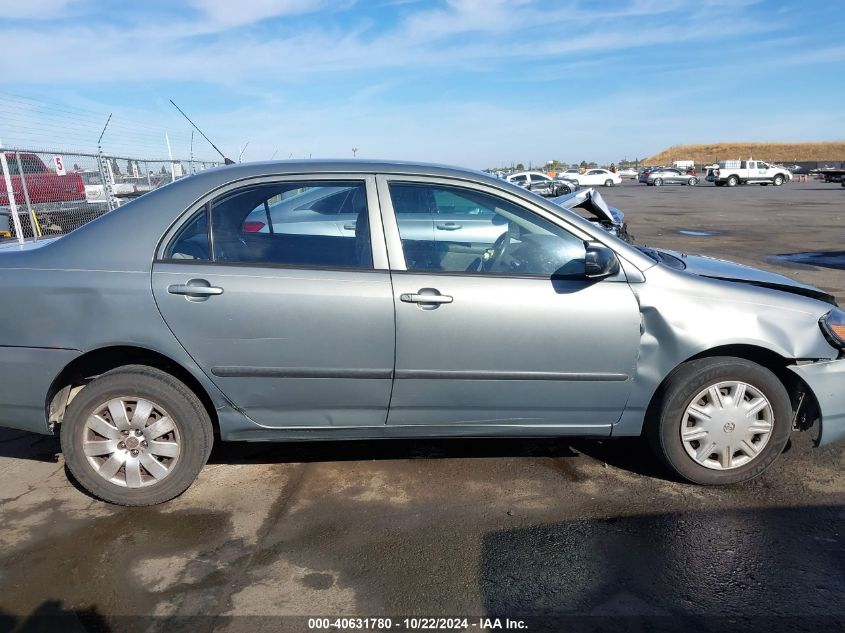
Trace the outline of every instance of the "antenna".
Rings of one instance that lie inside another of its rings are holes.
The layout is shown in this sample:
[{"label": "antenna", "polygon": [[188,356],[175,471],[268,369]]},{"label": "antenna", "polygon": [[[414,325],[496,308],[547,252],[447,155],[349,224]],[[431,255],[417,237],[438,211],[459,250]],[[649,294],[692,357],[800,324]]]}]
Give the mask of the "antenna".
[{"label": "antenna", "polygon": [[223,154],[219,149],[198,127],[182,110],[171,98],[170,102],[179,112],[203,137],[224,160],[224,164],[229,165],[234,164],[234,162]]},{"label": "antenna", "polygon": [[105,133],[109,123],[112,116],[112,113],[110,113],[105,124],[97,143],[98,145],[99,146]]}]

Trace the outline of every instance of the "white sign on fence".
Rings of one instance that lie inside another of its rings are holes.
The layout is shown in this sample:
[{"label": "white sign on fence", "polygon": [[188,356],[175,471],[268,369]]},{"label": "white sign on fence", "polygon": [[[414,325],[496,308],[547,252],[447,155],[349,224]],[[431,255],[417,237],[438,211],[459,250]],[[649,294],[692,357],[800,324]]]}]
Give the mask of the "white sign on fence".
[{"label": "white sign on fence", "polygon": [[139,170],[137,162],[133,162],[132,165],[132,170],[133,176],[134,178],[138,178],[140,177]]},{"label": "white sign on fence", "polygon": [[66,172],[62,157],[61,155],[53,155],[53,162],[57,175],[64,176],[66,175]]}]

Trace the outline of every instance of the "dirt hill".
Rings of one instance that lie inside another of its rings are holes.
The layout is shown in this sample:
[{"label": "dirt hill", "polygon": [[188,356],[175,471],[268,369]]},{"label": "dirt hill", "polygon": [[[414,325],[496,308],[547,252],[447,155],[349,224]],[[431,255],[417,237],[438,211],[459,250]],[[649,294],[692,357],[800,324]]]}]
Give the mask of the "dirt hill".
[{"label": "dirt hill", "polygon": [[727,159],[735,159],[752,157],[773,162],[801,161],[845,161],[845,141],[834,141],[832,142],[798,143],[745,143],[737,142],[673,146],[640,162],[651,164],[668,164],[675,160],[693,160],[698,164],[705,164]]}]

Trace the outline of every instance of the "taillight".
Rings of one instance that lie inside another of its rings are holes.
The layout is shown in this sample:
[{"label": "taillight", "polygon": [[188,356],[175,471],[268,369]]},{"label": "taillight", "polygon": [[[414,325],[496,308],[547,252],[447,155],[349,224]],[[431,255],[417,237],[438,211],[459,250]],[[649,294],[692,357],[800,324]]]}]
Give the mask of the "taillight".
[{"label": "taillight", "polygon": [[248,233],[255,233],[260,232],[263,227],[264,229],[265,223],[258,221],[245,221],[243,224],[242,231]]},{"label": "taillight", "polygon": [[719,169],[715,169],[714,172],[713,171],[715,177],[719,177],[720,173],[720,171]]}]

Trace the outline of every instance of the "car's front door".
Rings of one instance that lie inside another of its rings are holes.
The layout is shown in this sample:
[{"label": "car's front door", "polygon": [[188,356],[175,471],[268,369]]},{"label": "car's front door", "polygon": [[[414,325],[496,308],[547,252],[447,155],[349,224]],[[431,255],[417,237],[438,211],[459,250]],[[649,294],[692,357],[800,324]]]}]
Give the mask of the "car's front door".
[{"label": "car's front door", "polygon": [[[560,432],[606,434],[621,414],[631,387],[640,336],[640,317],[634,294],[621,274],[598,282],[584,278],[584,234],[564,229],[539,212],[525,207],[519,198],[498,189],[443,180],[386,176],[379,179],[379,195],[393,280],[396,315],[396,350],[395,379],[388,420],[393,425],[499,426],[520,429],[555,426]],[[463,205],[482,209],[492,228],[484,243],[445,242],[419,243],[406,229],[408,217],[413,215],[404,200],[463,200]]]},{"label": "car's front door", "polygon": [[[354,176],[325,179],[266,179],[250,184],[237,184],[201,205],[164,240],[152,273],[153,292],[162,315],[181,344],[228,398],[258,424],[269,427],[304,426],[377,426],[385,424],[391,388],[394,354],[394,305],[373,179]],[[337,231],[337,213],[327,208],[303,218],[299,201],[308,198],[323,200],[339,191],[349,191],[355,210],[355,233]],[[290,199],[296,204],[281,204]]]}]

